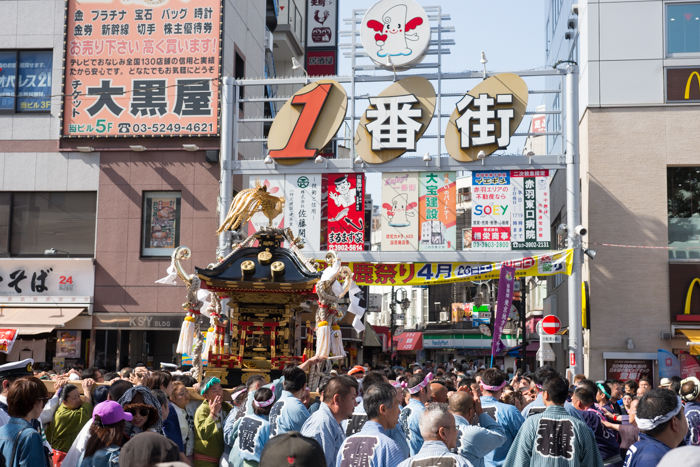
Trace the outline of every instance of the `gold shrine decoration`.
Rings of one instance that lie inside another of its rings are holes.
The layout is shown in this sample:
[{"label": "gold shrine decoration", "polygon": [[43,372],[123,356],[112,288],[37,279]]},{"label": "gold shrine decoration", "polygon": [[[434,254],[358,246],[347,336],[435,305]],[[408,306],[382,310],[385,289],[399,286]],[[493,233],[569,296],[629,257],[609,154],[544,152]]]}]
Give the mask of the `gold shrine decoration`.
[{"label": "gold shrine decoration", "polygon": [[267,192],[267,187],[260,183],[259,179],[255,182],[255,187],[243,190],[234,197],[225,220],[219,228],[216,233],[219,234],[226,230],[235,230],[250,220],[256,212],[262,212],[269,220],[269,226],[272,227],[272,221],[284,211],[285,198],[272,195]]}]

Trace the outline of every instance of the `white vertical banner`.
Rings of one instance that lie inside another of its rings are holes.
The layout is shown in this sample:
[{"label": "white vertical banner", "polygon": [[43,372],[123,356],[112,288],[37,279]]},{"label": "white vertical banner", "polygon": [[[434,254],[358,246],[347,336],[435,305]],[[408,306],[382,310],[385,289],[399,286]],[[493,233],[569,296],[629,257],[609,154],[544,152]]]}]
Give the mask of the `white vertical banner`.
[{"label": "white vertical banner", "polygon": [[[549,170],[541,170],[539,175],[536,179],[536,195],[537,217],[537,240],[538,244],[537,248],[550,248],[551,237],[550,222],[550,208],[549,185]],[[542,244],[546,241],[547,245]]]},{"label": "white vertical banner", "polygon": [[517,244],[525,242],[525,235],[524,224],[525,218],[524,205],[524,178],[516,176],[511,176],[511,194],[512,198],[511,207],[511,242]]},{"label": "white vertical banner", "polygon": [[[251,176],[249,179],[249,188],[254,188],[256,184],[256,180],[259,179],[260,184],[266,186],[268,193],[277,197],[282,197],[285,193],[285,186],[284,175],[269,175],[265,177],[255,177]],[[259,230],[263,227],[269,225],[269,219],[261,212],[256,212],[252,217],[248,224],[248,235],[251,235]],[[284,219],[284,209],[278,216],[273,219],[272,226],[275,228],[282,228],[285,226]]]},{"label": "white vertical banner", "polygon": [[321,198],[322,178],[320,174],[311,175],[286,175],[285,186],[285,226],[290,228],[295,236],[303,239],[304,247],[301,251],[308,252],[315,252],[320,251],[321,218],[322,211],[321,206]]},{"label": "white vertical banner", "polygon": [[551,243],[550,218],[549,175],[549,170],[519,170],[510,172],[510,177],[512,193],[511,218],[512,230],[512,249],[521,250],[550,249]]}]

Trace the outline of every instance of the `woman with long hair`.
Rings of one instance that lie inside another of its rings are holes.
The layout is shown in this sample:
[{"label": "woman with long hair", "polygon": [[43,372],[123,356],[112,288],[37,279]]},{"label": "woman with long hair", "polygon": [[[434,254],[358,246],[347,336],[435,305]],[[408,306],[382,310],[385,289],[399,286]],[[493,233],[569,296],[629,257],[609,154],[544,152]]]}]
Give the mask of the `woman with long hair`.
[{"label": "woman with long hair", "polygon": [[119,467],[119,453],[124,440],[125,421],[131,421],[133,416],[129,413],[124,411],[117,401],[105,401],[96,406],[93,413],[93,421],[90,431],[90,437],[87,442],[85,451],[78,467]]},{"label": "woman with long hair", "polygon": [[32,420],[39,418],[46,402],[49,398],[47,390],[43,382],[35,377],[27,377],[18,379],[11,384],[7,395],[8,413],[11,417],[9,422],[0,428],[0,455],[5,459],[4,466],[9,467],[29,466],[36,467],[46,467],[52,465],[49,457],[44,449],[42,437],[32,426]]}]

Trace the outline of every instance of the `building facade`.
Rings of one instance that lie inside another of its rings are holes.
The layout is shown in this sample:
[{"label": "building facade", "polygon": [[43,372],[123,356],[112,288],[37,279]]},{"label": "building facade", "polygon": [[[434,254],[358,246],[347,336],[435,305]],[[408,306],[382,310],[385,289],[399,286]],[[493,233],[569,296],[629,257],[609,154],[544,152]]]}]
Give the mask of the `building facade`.
[{"label": "building facade", "polygon": [[[582,223],[590,233],[583,238],[585,248],[596,251],[595,258],[584,256],[583,275],[589,315],[588,330],[584,331],[585,372],[592,380],[607,378],[638,379],[642,372],[658,379],[655,361],[658,348],[679,354],[689,351],[687,336],[680,331],[696,329],[700,305],[695,298],[687,315],[683,309],[691,281],[700,273],[698,246],[698,177],[700,162],[697,152],[698,136],[694,126],[700,116],[698,84],[692,80],[692,73],[700,64],[700,3],[669,1],[592,1],[546,0],[546,65],[577,63],[579,68],[579,113]],[[566,222],[565,172],[560,171],[551,179],[553,236],[563,248],[565,235],[556,233],[558,225]],[[546,306],[567,324],[566,278],[550,277]],[[566,127],[566,122],[554,114],[547,119],[547,129]],[[566,355],[561,348],[557,365],[561,371],[566,367]],[[561,103],[551,98],[545,104],[547,109],[561,109]],[[626,364],[634,370],[619,372],[612,367]],[[560,142],[549,136],[548,149],[556,148]]]},{"label": "building facade", "polygon": [[[220,164],[220,137],[102,138],[64,139],[61,124],[64,83],[64,43],[68,18],[78,19],[63,0],[12,0],[0,2],[0,14],[12,25],[0,31],[0,278],[0,327],[19,327],[21,342],[17,350],[49,365],[56,356],[65,365],[80,361],[111,370],[140,362],[157,367],[160,361],[178,363],[175,348],[182,320],[183,287],[156,285],[155,281],[167,274],[172,246],[187,245],[193,253],[188,265],[206,266],[216,260]],[[221,27],[219,76],[250,77],[275,76],[275,51],[280,50],[279,67],[284,70],[292,57],[303,58],[303,24],[281,15],[277,1],[222,0],[222,16],[213,8],[211,22]],[[240,138],[261,138],[266,130],[262,121],[245,122],[246,117],[259,119],[273,111],[256,102],[241,101],[277,91],[250,86],[240,90],[238,111]],[[263,159],[262,144],[239,145],[239,159]],[[98,22],[103,9],[108,22],[113,8],[102,6],[96,10]],[[192,14],[197,5],[182,5],[181,15]],[[103,29],[93,33],[103,39],[116,31]],[[234,191],[242,189],[243,179],[234,177]],[[165,18],[166,10],[156,5],[156,17]],[[288,49],[289,40],[297,40],[298,48]],[[218,112],[218,101],[211,108]]]}]

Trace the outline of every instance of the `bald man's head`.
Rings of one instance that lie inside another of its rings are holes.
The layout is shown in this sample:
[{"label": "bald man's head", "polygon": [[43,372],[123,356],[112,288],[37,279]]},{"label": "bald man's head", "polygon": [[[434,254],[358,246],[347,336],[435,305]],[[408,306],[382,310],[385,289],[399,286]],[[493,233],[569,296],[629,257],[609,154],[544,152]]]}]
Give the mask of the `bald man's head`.
[{"label": "bald man's head", "polygon": [[469,415],[474,408],[474,401],[472,397],[469,393],[463,392],[456,392],[451,395],[448,403],[450,412],[461,416],[469,420]]},{"label": "bald man's head", "polygon": [[447,401],[447,395],[448,391],[445,385],[437,382],[434,382],[430,384],[432,400],[433,402],[446,403]]}]

